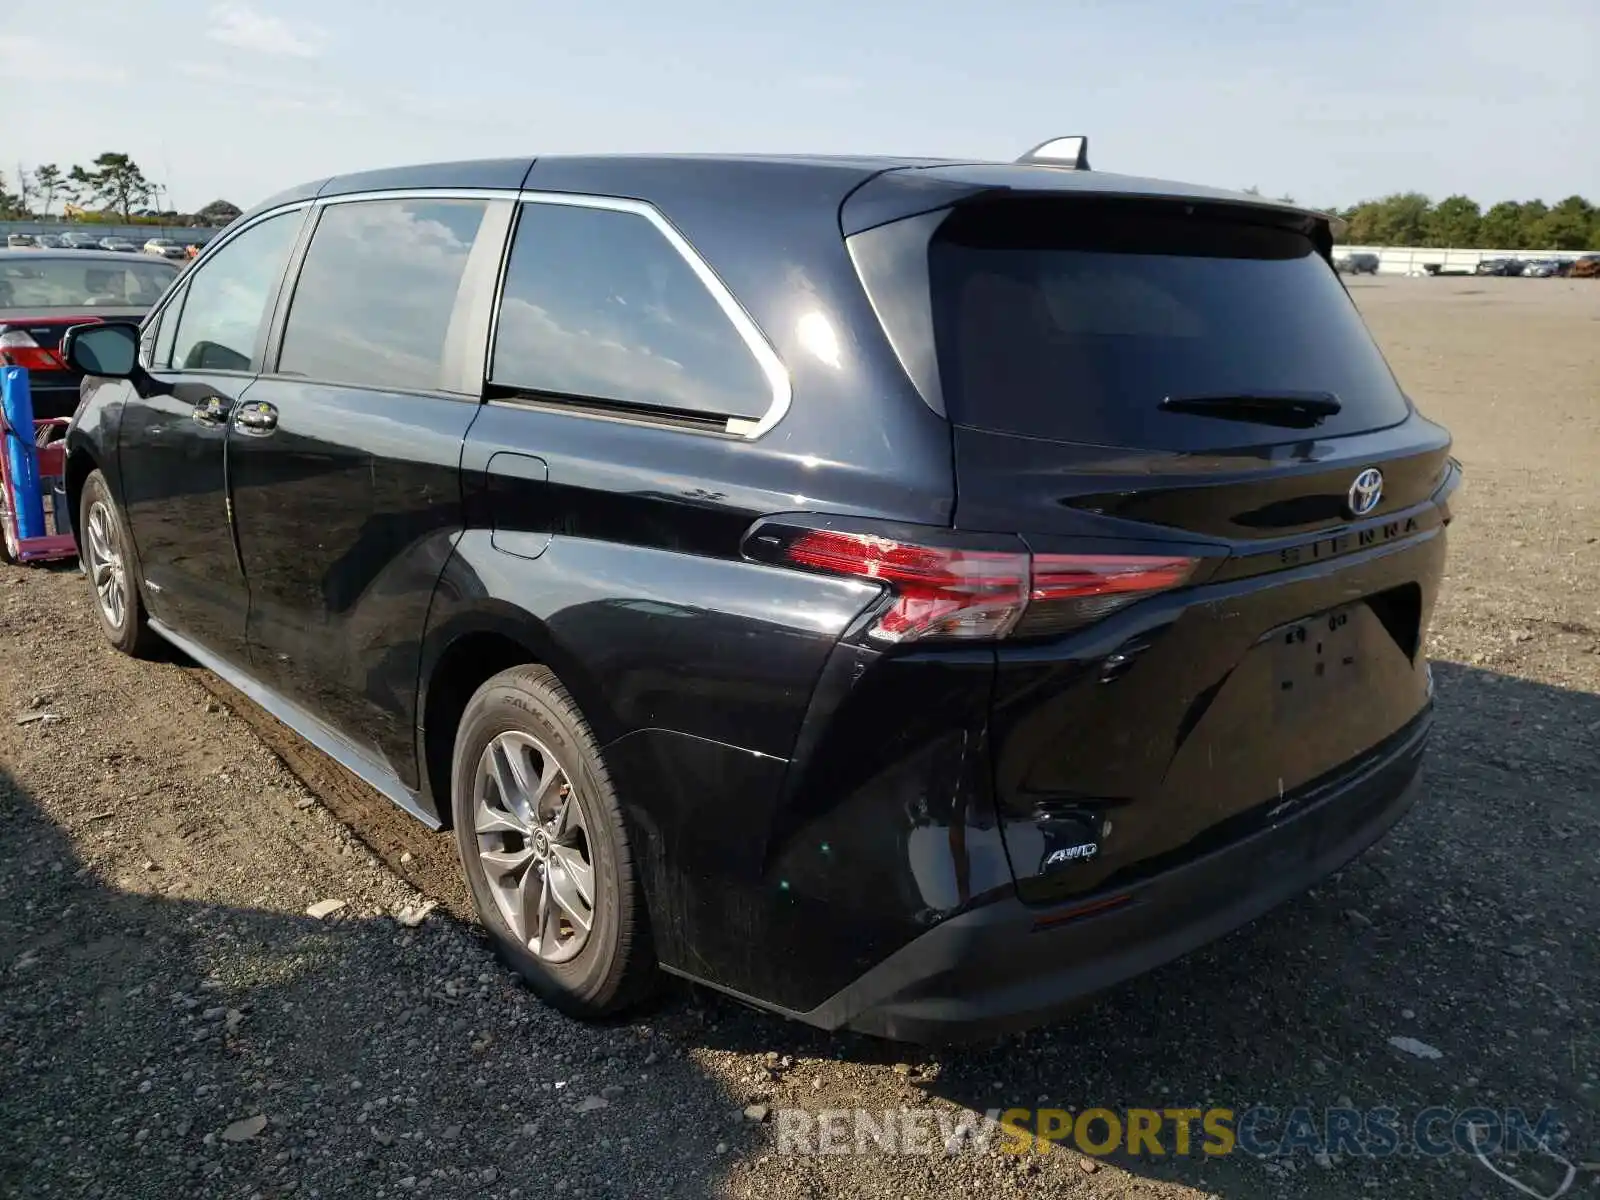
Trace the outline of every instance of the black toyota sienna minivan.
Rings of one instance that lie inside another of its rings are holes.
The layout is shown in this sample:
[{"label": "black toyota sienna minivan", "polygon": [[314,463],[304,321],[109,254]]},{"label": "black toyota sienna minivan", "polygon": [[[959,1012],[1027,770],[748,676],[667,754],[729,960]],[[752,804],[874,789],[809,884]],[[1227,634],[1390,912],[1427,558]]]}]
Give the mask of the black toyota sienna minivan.
[{"label": "black toyota sienna minivan", "polygon": [[286,192],[233,222],[143,322],[75,328],[65,351],[87,378],[69,440],[69,488],[99,618],[113,647],[139,655],[161,639],[188,653],[430,827],[452,827],[478,912],[505,957],[552,1003],[581,1017],[612,1013],[641,998],[664,969],[820,1027],[945,1042],[1017,1029],[1242,925],[1339,867],[1384,834],[1410,805],[1433,706],[1424,648],[1459,471],[1446,432],[1416,411],[1381,358],[1334,269],[1329,219],[1275,200],[1110,174],[1035,155],[1013,163],[822,157],[557,157],[432,165],[331,178]]}]

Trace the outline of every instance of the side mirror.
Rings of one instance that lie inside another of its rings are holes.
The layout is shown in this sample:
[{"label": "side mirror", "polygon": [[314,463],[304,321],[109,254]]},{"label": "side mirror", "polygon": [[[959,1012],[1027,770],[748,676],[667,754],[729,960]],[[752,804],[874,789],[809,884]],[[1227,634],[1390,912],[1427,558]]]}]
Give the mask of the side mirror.
[{"label": "side mirror", "polygon": [[130,379],[137,373],[140,331],[137,325],[123,321],[73,326],[65,333],[61,348],[62,356],[69,366],[83,374],[118,379]]}]

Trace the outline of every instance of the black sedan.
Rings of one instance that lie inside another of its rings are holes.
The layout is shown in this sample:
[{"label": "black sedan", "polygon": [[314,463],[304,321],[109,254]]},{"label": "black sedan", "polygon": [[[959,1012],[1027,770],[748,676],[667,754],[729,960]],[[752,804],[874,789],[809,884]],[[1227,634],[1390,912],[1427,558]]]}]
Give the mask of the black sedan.
[{"label": "black sedan", "polygon": [[1521,260],[1514,258],[1487,258],[1479,261],[1475,273],[1481,276],[1519,276],[1523,274],[1525,265]]}]

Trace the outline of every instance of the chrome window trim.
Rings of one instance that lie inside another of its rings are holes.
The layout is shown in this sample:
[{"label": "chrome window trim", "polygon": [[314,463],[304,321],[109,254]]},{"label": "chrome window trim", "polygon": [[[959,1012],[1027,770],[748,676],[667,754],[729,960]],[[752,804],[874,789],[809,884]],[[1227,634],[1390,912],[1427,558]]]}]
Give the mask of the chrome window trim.
[{"label": "chrome window trim", "polygon": [[[420,188],[371,189],[295,201],[255,215],[249,223],[229,232],[226,241],[214,241],[189,267],[195,269],[245,229],[272,216],[304,208],[378,200],[430,199],[478,199],[561,205],[629,213],[647,220],[685,261],[735,329],[766,378],[772,393],[768,408],[759,419],[727,418],[725,432],[751,442],[765,435],[787,415],[794,396],[790,375],[769,340],[732,292],[682,233],[651,203],[631,198],[525,189],[426,187]],[[484,371],[486,381],[492,364],[493,339],[497,333],[505,262],[495,292]],[[505,251],[507,262],[516,236],[514,226]],[[665,422],[661,423],[680,432],[694,432]]]},{"label": "chrome window trim", "polygon": [[727,418],[725,432],[755,441],[778,424],[787,413],[792,402],[792,385],[789,374],[770,343],[736,297],[687,239],[654,205],[635,199],[574,193],[548,192],[523,189],[517,196],[520,202],[606,210],[631,214],[646,219],[685,261],[736,330],[764,374],[773,393],[767,410],[759,419]]},{"label": "chrome window trim", "polygon": [[195,272],[223,248],[247,230],[271,218],[310,207],[315,202],[309,199],[284,204],[262,212],[212,238],[198,256],[181,269],[168,293],[156,307],[147,315],[146,320],[152,320],[168,306],[180,286],[186,287]]},{"label": "chrome window trim", "polygon": [[[141,321],[141,336],[146,325],[159,319],[178,297],[180,293],[185,303],[195,274],[218,253],[245,232],[271,219],[309,208],[315,202],[309,199],[284,204],[261,212],[213,237],[199,255],[180,270],[165,296]],[[253,377],[260,375],[259,368],[246,371],[218,370],[204,373]],[[288,268],[294,257],[296,247],[305,232],[305,219],[302,215],[301,229],[296,234],[296,246],[292,246],[284,270]],[[273,289],[272,302],[275,311],[285,279],[281,272]],[[186,368],[174,368],[170,366],[158,369],[170,374],[186,374]],[[272,313],[264,313],[263,319],[269,323],[269,335]],[[182,312],[180,307],[176,320],[181,324]]]},{"label": "chrome window trim", "polygon": [[337,204],[381,200],[437,199],[514,200],[518,194],[514,189],[437,187],[433,188],[379,189],[317,197],[308,202],[319,207],[324,207]]},{"label": "chrome window trim", "polygon": [[[487,364],[487,346],[475,346],[476,335],[488,330],[494,308],[485,314],[484,306],[496,306],[501,266],[516,213],[515,192],[508,189],[384,189],[310,200],[315,211],[305,233],[305,241],[286,268],[292,285],[282,300],[282,316],[275,316],[267,354],[271,369],[260,371],[260,377],[319,386],[352,387],[481,403]],[[400,202],[408,200],[451,200],[476,201],[485,205],[484,217],[469,254],[452,310],[438,379],[432,388],[382,387],[350,380],[327,379],[280,371],[284,342],[306,262],[312,251],[324,209],[334,204]],[[461,333],[460,346],[452,355],[452,334]]]},{"label": "chrome window trim", "polygon": [[411,190],[380,190],[346,194],[330,197],[312,197],[281,204],[257,213],[229,228],[211,239],[199,255],[180,270],[172,288],[146,316],[145,320],[152,320],[170,304],[174,294],[190,277],[214,255],[245,231],[269,219],[292,212],[334,203],[366,199],[423,197],[436,198],[514,199],[517,193],[508,189],[415,189]]}]

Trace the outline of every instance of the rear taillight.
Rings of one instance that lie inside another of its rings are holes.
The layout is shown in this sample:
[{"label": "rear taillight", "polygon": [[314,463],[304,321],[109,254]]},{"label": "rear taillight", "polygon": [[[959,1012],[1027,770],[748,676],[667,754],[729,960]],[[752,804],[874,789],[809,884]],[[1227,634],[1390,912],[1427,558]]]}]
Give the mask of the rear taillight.
[{"label": "rear taillight", "polygon": [[889,595],[867,630],[868,638],[900,644],[917,640],[969,640],[1058,633],[1086,625],[1145,596],[1182,585],[1192,576],[1200,560],[1191,557],[1048,554],[1031,555],[1025,551],[986,551],[909,543],[858,532],[815,530],[802,533],[783,548],[782,558],[794,566],[875,581],[886,586]]},{"label": "rear taillight", "polygon": [[976,551],[907,544],[865,534],[824,530],[804,533],[787,547],[787,559],[798,566],[877,581],[888,586],[892,599],[867,632],[874,640],[902,642],[931,637],[978,639],[1005,636],[1027,605],[1028,561],[1026,553]]},{"label": "rear taillight", "polygon": [[0,334],[0,365],[18,366],[32,370],[56,371],[64,369],[64,363],[53,350],[39,346],[29,334],[20,330],[8,330]]},{"label": "rear taillight", "polygon": [[1056,633],[1086,625],[1148,595],[1180,586],[1193,575],[1200,560],[1191,557],[1171,556],[1040,554],[1033,556],[1029,607],[1017,630],[1024,635]]}]

